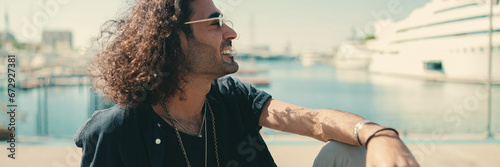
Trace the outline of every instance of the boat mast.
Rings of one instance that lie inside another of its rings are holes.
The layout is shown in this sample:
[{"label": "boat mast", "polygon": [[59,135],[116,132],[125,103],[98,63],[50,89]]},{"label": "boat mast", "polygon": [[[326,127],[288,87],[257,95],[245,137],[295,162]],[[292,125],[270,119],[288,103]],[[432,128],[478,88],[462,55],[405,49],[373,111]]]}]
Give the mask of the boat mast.
[{"label": "boat mast", "polygon": [[491,125],[492,121],[491,121],[492,93],[492,53],[493,49],[492,44],[492,28],[493,8],[493,4],[495,4],[497,0],[490,0],[489,20],[488,36],[489,40],[488,53],[489,58],[488,59],[488,81],[487,85],[488,89],[488,102],[487,106],[488,110],[487,117],[487,134],[488,134],[487,138],[492,138],[494,137],[492,132]]}]

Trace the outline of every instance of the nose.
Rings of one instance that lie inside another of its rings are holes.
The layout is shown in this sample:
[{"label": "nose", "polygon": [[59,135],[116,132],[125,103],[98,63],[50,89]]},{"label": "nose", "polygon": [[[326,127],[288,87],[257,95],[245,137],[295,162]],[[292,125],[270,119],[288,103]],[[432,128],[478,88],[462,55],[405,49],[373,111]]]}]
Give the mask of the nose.
[{"label": "nose", "polygon": [[224,40],[228,39],[232,40],[237,38],[237,34],[234,29],[229,26],[225,25],[224,27],[225,31],[224,30],[223,38]]}]

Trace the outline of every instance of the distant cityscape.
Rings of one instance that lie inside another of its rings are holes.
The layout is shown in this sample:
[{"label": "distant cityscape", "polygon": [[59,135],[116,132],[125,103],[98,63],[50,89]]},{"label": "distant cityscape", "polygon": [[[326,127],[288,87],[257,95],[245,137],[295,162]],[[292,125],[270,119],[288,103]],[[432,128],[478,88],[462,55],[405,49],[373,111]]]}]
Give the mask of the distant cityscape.
[{"label": "distant cityscape", "polygon": [[[10,54],[16,56],[16,80],[21,84],[21,88],[29,88],[39,86],[41,78],[48,78],[64,76],[86,76],[87,74],[86,67],[91,59],[92,55],[96,53],[96,49],[92,49],[88,48],[85,52],[75,50],[73,44],[73,35],[71,31],[64,31],[44,30],[42,33],[42,39],[40,43],[20,42],[10,30],[8,13],[5,13],[5,32],[0,32],[0,62],[0,73],[6,73],[7,57]],[[74,81],[65,80],[66,84],[74,83]],[[82,79],[78,77],[77,82],[81,83]],[[5,79],[6,76],[2,75],[0,79]],[[88,78],[84,82],[88,83]],[[49,82],[56,83],[53,81],[46,81]]]}]

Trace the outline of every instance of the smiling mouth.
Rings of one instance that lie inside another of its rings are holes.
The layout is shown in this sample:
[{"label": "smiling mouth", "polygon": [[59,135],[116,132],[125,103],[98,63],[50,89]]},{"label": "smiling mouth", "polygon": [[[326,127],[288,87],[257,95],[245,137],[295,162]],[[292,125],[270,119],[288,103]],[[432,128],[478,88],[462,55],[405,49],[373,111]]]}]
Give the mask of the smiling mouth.
[{"label": "smiling mouth", "polygon": [[224,50],[220,52],[222,55],[223,55],[233,56],[231,57],[236,56],[236,51],[234,50]]},{"label": "smiling mouth", "polygon": [[221,56],[223,56],[226,62],[228,63],[232,63],[236,60],[234,58],[236,55],[236,51],[231,49],[227,49],[225,50],[224,50],[220,52]]}]

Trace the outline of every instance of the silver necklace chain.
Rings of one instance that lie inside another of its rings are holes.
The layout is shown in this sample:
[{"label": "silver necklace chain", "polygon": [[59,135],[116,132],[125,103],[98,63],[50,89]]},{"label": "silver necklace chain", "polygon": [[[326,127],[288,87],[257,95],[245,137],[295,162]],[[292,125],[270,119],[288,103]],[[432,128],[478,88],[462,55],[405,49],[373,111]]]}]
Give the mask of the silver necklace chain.
[{"label": "silver necklace chain", "polygon": [[188,167],[191,167],[191,165],[187,156],[187,154],[183,145],[183,143],[179,133],[172,119],[173,118],[167,109],[163,101],[160,101],[161,104],[164,110],[168,113],[169,117],[169,119],[168,119],[172,125],[176,133],[177,138],[182,151],[186,161]]},{"label": "silver necklace chain", "polygon": [[[201,134],[203,128],[204,122],[205,124],[206,112],[206,108],[203,116],[203,119],[198,133],[196,133],[190,130],[181,124],[171,113],[166,110],[168,115],[172,118],[173,118],[174,121],[181,126],[184,130],[192,135],[196,135],[198,137],[202,137]],[[164,103],[162,102],[163,104],[161,105],[164,105]]]},{"label": "silver necklace chain", "polygon": [[[182,151],[186,161],[187,167],[191,167],[185,148],[184,148],[182,140],[178,130],[175,125],[172,119],[176,119],[169,112],[166,107],[163,101],[160,101],[161,105],[163,108],[168,114],[170,118],[169,120],[173,127],[176,133],[177,138]],[[215,124],[215,118],[213,112],[209,103],[208,100],[205,100],[210,112],[212,120],[212,127],[214,140],[215,150],[216,157],[217,167],[220,167],[220,163],[219,159],[218,148]],[[204,122],[203,120],[202,127],[204,123],[205,125],[205,167],[207,166],[207,140],[206,127],[205,116],[207,111],[205,106]],[[182,126],[179,122],[178,123]]]},{"label": "silver necklace chain", "polygon": [[218,148],[216,132],[215,123],[215,119],[212,109],[208,100],[206,101],[211,115],[212,121],[212,125],[214,141],[215,153],[216,155],[217,167],[220,167],[219,156],[218,152]]}]

